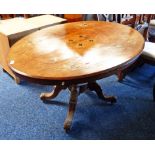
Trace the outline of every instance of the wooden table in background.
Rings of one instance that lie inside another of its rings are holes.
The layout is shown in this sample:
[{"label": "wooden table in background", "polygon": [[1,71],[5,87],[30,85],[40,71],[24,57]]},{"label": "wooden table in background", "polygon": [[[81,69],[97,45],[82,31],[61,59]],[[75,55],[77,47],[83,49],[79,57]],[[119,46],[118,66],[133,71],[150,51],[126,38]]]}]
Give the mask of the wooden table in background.
[{"label": "wooden table in background", "polygon": [[130,27],[119,24],[107,22],[100,22],[90,21],[88,22],[77,22],[59,25],[36,32],[24,38],[19,41],[12,47],[8,58],[8,62],[10,67],[17,76],[26,80],[37,83],[49,85],[56,85],[53,91],[49,93],[42,93],[40,97],[43,100],[55,98],[59,93],[62,89],[66,89],[70,90],[71,94],[69,104],[69,108],[66,120],[65,119],[64,127],[65,131],[70,129],[77,101],[78,96],[82,93],[87,90],[95,91],[100,99],[104,100],[111,103],[117,102],[114,96],[105,96],[102,91],[101,87],[97,84],[96,80],[106,77],[113,74],[127,63],[131,62],[139,57],[144,46],[144,40],[140,33]]},{"label": "wooden table in background", "polygon": [[82,21],[83,19],[83,14],[64,14],[64,18],[68,21],[66,22],[73,22]]},{"label": "wooden table in background", "polygon": [[19,82],[19,80],[8,67],[6,60],[6,57],[9,51],[11,46],[17,41],[23,37],[33,32],[41,29],[47,27],[59,24],[66,22],[66,19],[65,19],[51,15],[42,15],[37,17],[27,18],[27,19],[19,17],[6,20],[0,20],[0,63],[4,70],[8,72],[15,80],[18,84]]}]

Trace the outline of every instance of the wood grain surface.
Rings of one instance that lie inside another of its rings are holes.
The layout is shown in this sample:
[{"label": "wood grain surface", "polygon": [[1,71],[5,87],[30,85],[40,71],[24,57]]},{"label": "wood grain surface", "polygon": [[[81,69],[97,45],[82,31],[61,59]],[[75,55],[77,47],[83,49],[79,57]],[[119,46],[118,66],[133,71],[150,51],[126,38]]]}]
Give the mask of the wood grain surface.
[{"label": "wood grain surface", "polygon": [[17,74],[27,78],[31,78],[41,80],[54,80],[61,81],[74,80],[78,80],[84,78],[89,78],[103,75],[118,69],[127,63],[138,57],[143,49],[144,45],[144,39],[140,33],[133,29],[127,26],[115,23],[106,22],[90,21],[85,21],[81,22],[78,22],[63,24],[47,28],[34,33],[27,36],[15,43],[12,47],[8,56],[8,62],[11,69]]},{"label": "wood grain surface", "polygon": [[4,69],[2,70],[6,71],[15,79],[16,83],[19,83],[19,79],[14,75],[12,71],[9,67],[7,61],[7,56],[10,49],[9,42],[7,36],[3,35],[5,34],[0,33],[0,66]]}]

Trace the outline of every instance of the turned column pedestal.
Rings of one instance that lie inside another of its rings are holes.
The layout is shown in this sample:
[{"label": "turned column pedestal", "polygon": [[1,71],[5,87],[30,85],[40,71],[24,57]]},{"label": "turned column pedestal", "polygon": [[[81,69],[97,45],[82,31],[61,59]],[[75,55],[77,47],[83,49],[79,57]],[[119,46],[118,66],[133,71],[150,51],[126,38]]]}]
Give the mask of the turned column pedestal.
[{"label": "turned column pedestal", "polygon": [[89,90],[91,91],[95,91],[98,97],[103,100],[112,104],[116,102],[116,98],[113,96],[108,96],[104,95],[100,86],[94,81],[95,82],[90,82],[86,84],[82,85],[65,85],[59,85],[55,86],[53,91],[48,93],[41,93],[40,97],[42,101],[43,100],[47,100],[55,98],[60,92],[61,90],[65,89],[69,89],[70,91],[70,98],[68,111],[66,119],[64,123],[64,128],[66,131],[70,130],[74,114],[76,107],[78,96],[82,93]]}]

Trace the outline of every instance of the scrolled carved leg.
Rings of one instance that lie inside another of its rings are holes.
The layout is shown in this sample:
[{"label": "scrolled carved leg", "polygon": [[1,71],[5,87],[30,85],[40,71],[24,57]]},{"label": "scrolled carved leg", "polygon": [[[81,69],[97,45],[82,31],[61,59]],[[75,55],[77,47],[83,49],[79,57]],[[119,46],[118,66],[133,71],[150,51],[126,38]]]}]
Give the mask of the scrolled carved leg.
[{"label": "scrolled carved leg", "polygon": [[66,119],[64,123],[64,128],[66,131],[70,130],[70,129],[72,122],[72,121],[74,114],[77,102],[78,94],[78,90],[76,85],[74,85],[69,89],[71,90],[71,94],[69,104],[69,108]]},{"label": "scrolled carved leg", "polygon": [[57,85],[57,87],[56,85],[53,91],[48,93],[49,92],[45,93],[41,93],[40,98],[42,100],[46,100],[54,98],[59,94],[62,89],[63,89],[61,85]]},{"label": "scrolled carved leg", "polygon": [[55,98],[60,92],[63,88],[64,89],[68,88],[69,89],[71,93],[70,98],[68,111],[67,116],[64,123],[64,128],[66,132],[70,130],[72,123],[72,122],[76,107],[78,96],[79,95],[82,93],[83,93],[88,90],[93,91],[95,91],[99,98],[108,102],[114,103],[115,101],[116,103],[116,98],[113,96],[105,96],[102,92],[102,90],[100,86],[94,81],[95,82],[89,82],[85,84],[78,85],[70,85],[63,83],[59,85],[55,86],[54,90],[52,92],[48,93],[42,93],[40,96],[41,99],[43,100]]},{"label": "scrolled carved leg", "polygon": [[116,102],[116,98],[113,96],[105,96],[102,91],[101,87],[95,82],[90,82],[92,83],[88,83],[88,87],[91,91],[95,91],[99,98],[108,102],[115,103]]}]

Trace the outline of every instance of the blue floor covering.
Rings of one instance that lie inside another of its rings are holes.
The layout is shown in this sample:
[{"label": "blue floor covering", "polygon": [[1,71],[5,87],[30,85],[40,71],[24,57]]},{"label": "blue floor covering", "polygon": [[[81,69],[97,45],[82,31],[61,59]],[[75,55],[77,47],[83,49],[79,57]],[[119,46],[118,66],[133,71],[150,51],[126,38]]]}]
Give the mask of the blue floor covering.
[{"label": "blue floor covering", "polygon": [[0,139],[14,140],[14,139],[38,140],[42,139],[49,140],[77,140],[84,139],[99,140],[132,139],[155,139],[155,104],[152,99],[152,91],[153,83],[155,83],[155,67],[146,64],[127,75],[123,82],[117,82],[117,77],[114,75],[98,81],[105,93],[111,95],[117,96],[117,103],[111,106],[107,105],[102,101],[92,92],[85,93],[79,96],[76,111],[75,113],[71,131],[69,133],[65,133],[63,129],[63,124],[67,113],[69,97],[69,92],[66,90],[62,91],[55,99],[44,103],[39,98],[40,93],[46,91],[51,91],[51,87],[34,84],[24,81],[18,86],[9,75],[5,73],[0,69]]}]

